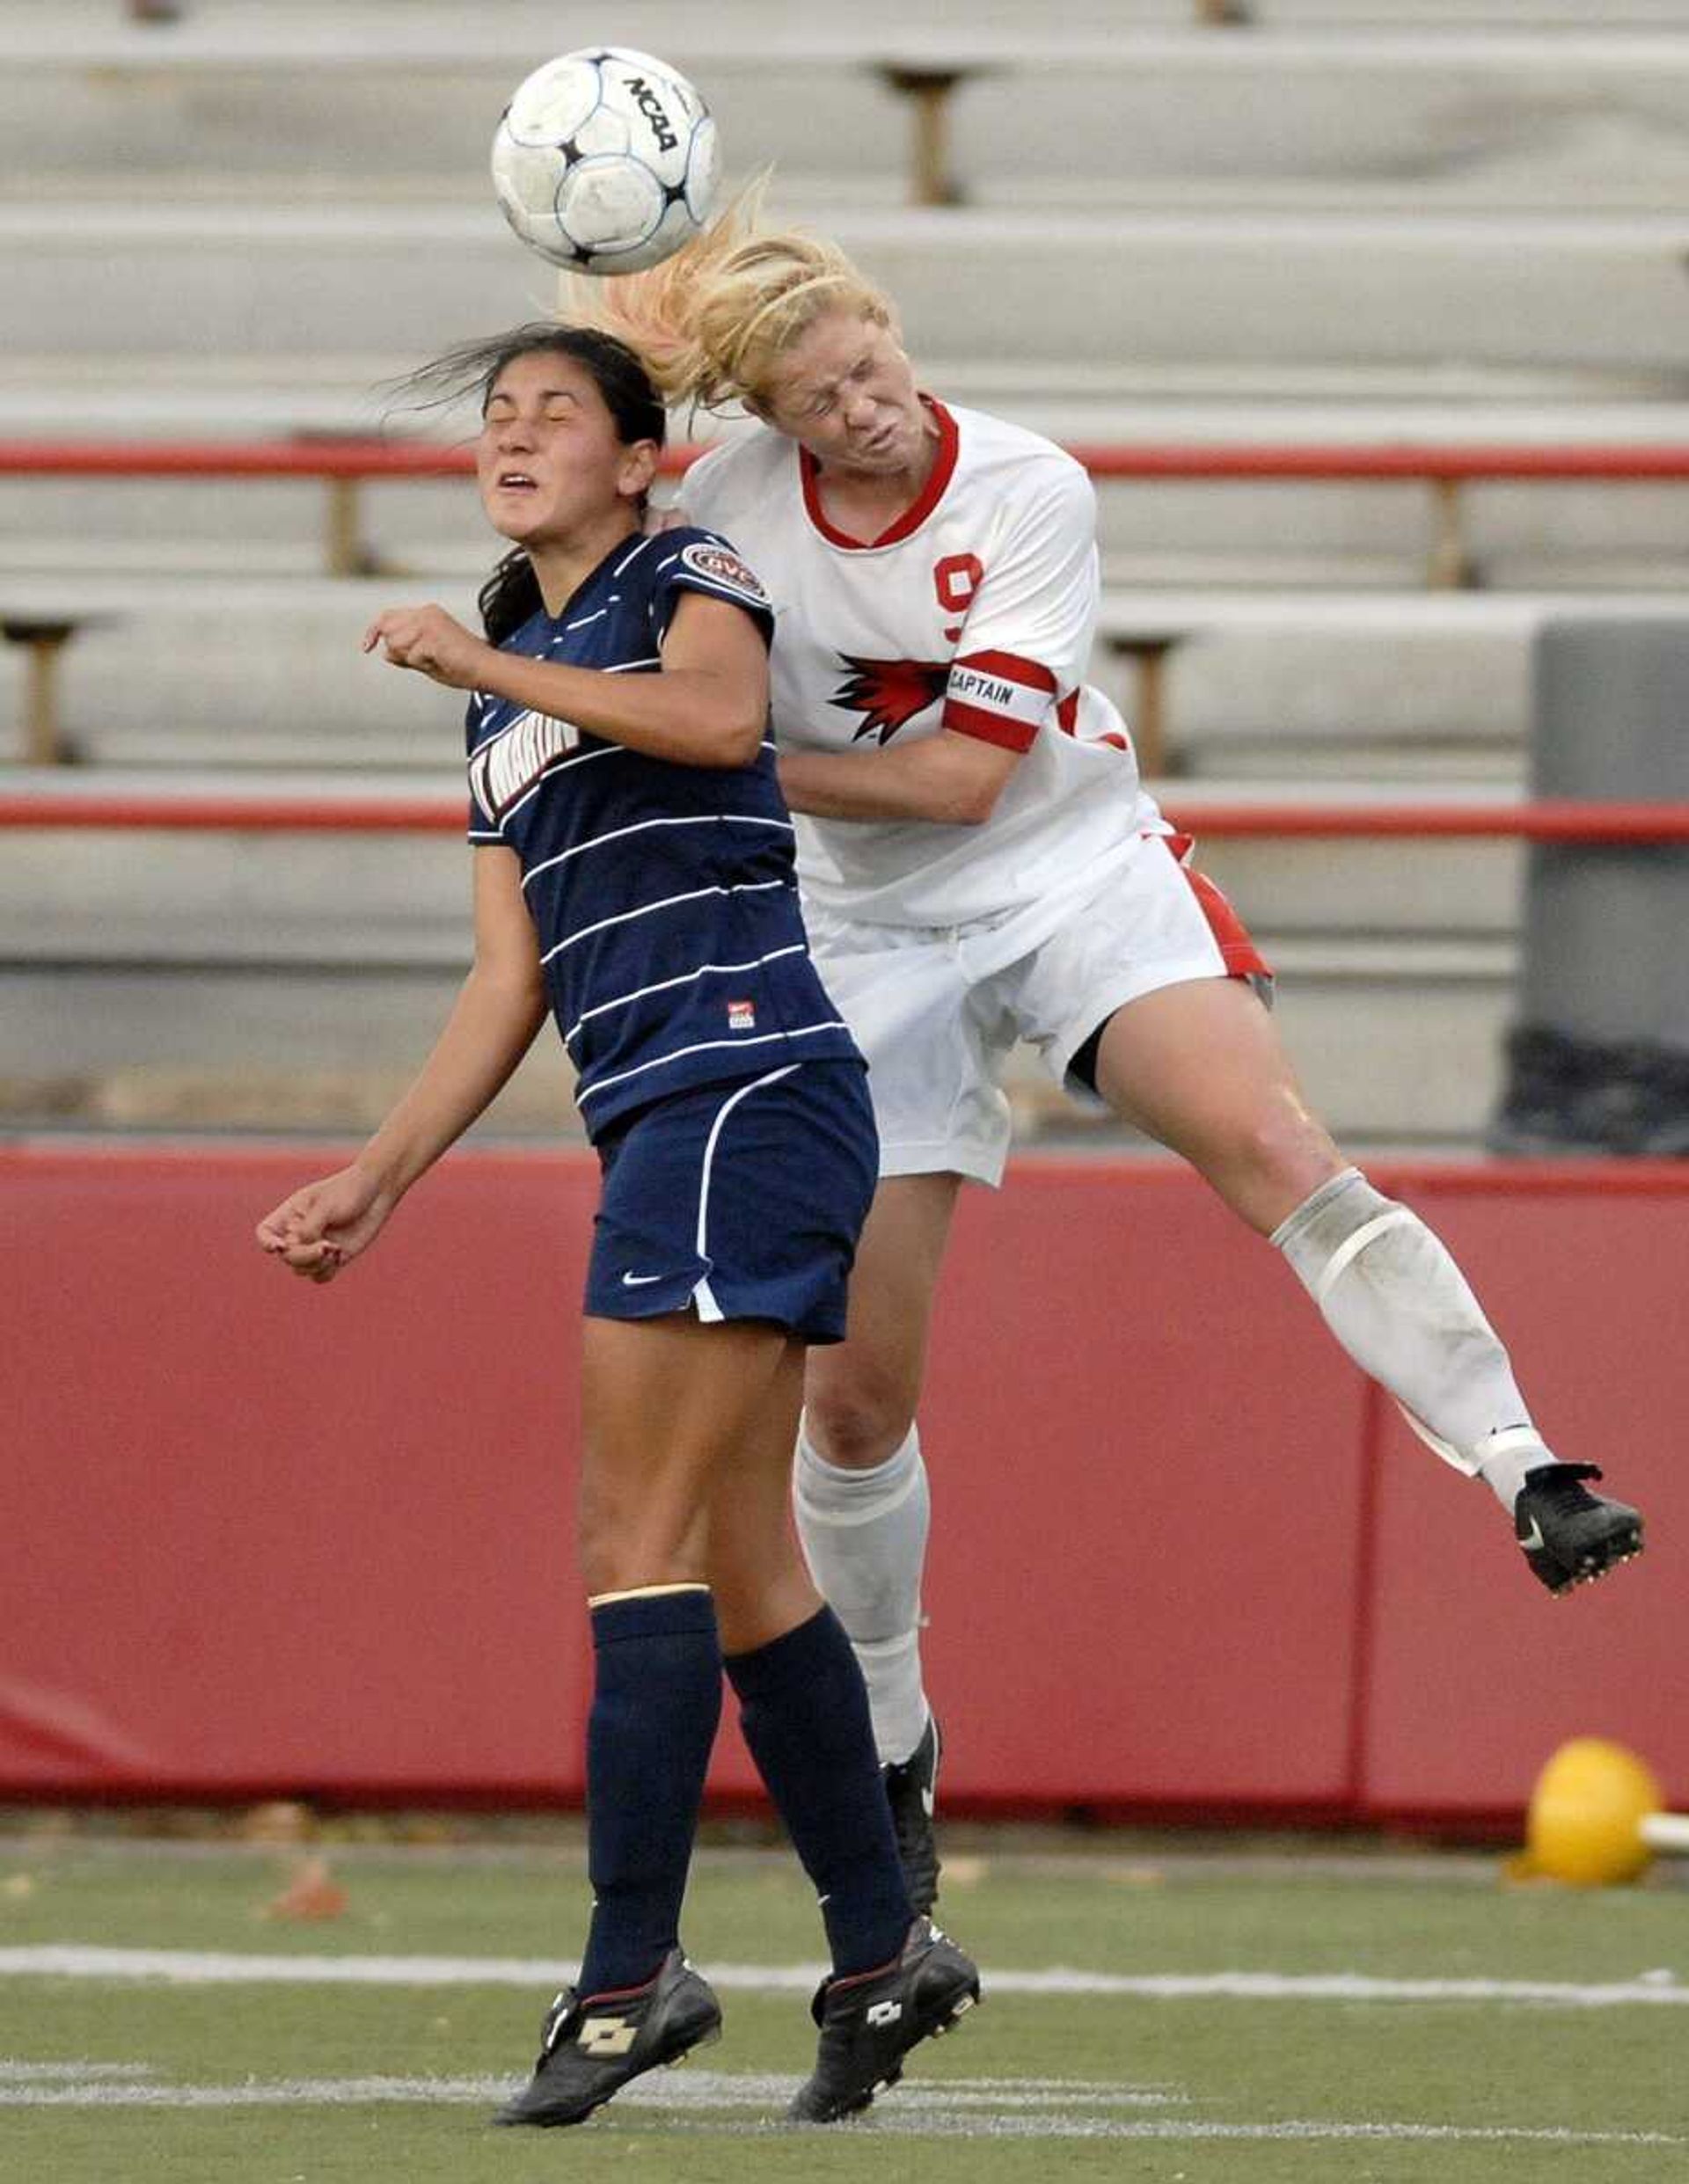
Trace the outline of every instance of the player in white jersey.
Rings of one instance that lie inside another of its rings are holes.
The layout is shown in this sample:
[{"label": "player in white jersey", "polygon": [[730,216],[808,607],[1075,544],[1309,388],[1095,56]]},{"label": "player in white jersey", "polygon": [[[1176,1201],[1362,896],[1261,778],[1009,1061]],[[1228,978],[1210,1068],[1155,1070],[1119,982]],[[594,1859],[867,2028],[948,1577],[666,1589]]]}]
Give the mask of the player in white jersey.
[{"label": "player in white jersey", "polygon": [[614,284],[602,308],[675,398],[744,405],[764,428],[700,460],[682,489],[685,518],[725,531],[757,571],[774,603],[773,711],[782,787],[802,823],[800,870],[816,961],[871,1066],[882,1177],[855,1266],[846,1343],[810,1358],[794,1494],[806,1552],[862,1659],[914,1900],[929,1902],[937,1881],[928,1818],[939,1745],[919,1669],[920,1584],[929,1501],[915,1418],[934,1286],[961,1180],[998,1180],[1009,1132],[997,1073],[1017,1037],[1035,1045],[1053,1070],[1189,1159],[1235,1212],[1282,1251],[1347,1353],[1395,1397],[1422,1438],[1502,1501],[1533,1574],[1558,1592],[1640,1550],[1636,1511],[1586,1491],[1592,1467],[1557,1462],[1533,1424],[1504,1350],[1447,1250],[1413,1212],[1378,1194],[1308,1110],[1264,1006],[1265,968],[1219,893],[1194,873],[1137,782],[1129,740],[1104,699],[1083,683],[1099,587],[1092,493],[1078,464],[1036,435],[938,402],[918,386],[888,301],[826,240],[758,230],[754,201],[743,201],[699,241],[651,274]]},{"label": "player in white jersey", "polygon": [[1035,912],[1044,931],[1062,922],[1067,901],[1093,891],[1098,863],[1116,867],[1139,832],[1160,824],[1140,789],[1127,734],[1114,706],[1082,680],[1095,621],[1096,566],[1092,486],[1071,457],[1019,426],[928,401],[932,465],[914,504],[870,546],[849,538],[830,523],[817,466],[773,433],[713,452],[692,469],[681,490],[684,507],[718,507],[756,530],[759,560],[774,574],[779,639],[771,666],[781,752],[903,749],[943,726],[1008,756],[990,823],[934,835],[927,814],[907,824],[799,820],[806,902],[840,917],[903,928],[963,926]]}]

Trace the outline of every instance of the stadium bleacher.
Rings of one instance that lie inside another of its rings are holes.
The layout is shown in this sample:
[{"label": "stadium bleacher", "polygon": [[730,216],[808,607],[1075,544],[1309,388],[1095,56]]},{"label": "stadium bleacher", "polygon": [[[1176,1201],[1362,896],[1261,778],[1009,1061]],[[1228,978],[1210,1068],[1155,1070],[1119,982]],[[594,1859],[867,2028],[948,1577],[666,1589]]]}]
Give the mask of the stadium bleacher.
[{"label": "stadium bleacher", "polygon": [[[736,175],[774,163],[778,212],[833,230],[898,296],[911,347],[935,388],[1084,442],[1689,442],[1689,6],[1631,0],[1600,10],[1561,0],[1253,0],[1249,25],[1216,28],[1187,0],[1086,1],[1035,29],[1009,4],[854,11],[847,28],[771,0],[729,0],[708,19],[671,0],[620,0],[613,33],[692,69],[715,105]],[[503,230],[484,179],[486,138],[515,79],[559,42],[554,12],[520,2],[483,16],[410,0],[278,10],[213,0],[161,24],[77,0],[0,22],[0,262],[14,333],[0,362],[0,436],[245,436],[383,429],[382,383],[445,341],[545,306],[549,276]],[[1481,593],[1424,590],[1425,514],[1393,483],[1112,482],[1100,491],[1108,601],[1095,672],[1131,706],[1132,665],[1106,641],[1162,619],[1181,634],[1165,667],[1170,806],[1227,790],[1523,787],[1532,631],[1556,610],[1665,609],[1689,567],[1689,485],[1585,482],[1485,486],[1466,517]],[[12,835],[0,860],[0,1114],[356,1125],[426,1041],[465,952],[464,861],[448,840]],[[361,521],[387,578],[323,578],[319,486],[0,477],[0,614],[104,607],[61,660],[59,703],[80,774],[449,784],[457,746],[453,701],[357,660],[369,604],[422,588],[462,610],[489,551],[461,480],[365,486]],[[1521,851],[1511,843],[1250,844],[1208,854],[1282,968],[1283,1020],[1316,1101],[1350,1142],[1473,1143],[1492,1106],[1512,990]],[[891,62],[955,66],[947,157],[963,202],[911,206],[911,113],[884,73]],[[492,1123],[555,1129],[568,1113],[550,1056],[519,1076]],[[0,755],[23,709],[25,656],[0,648]]]}]

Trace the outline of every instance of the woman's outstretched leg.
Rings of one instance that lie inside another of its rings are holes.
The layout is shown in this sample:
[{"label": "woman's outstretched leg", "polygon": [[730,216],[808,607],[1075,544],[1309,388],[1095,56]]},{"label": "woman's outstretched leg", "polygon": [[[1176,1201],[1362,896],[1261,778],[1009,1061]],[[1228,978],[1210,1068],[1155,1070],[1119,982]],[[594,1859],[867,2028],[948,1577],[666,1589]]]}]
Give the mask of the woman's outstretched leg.
[{"label": "woman's outstretched leg", "polygon": [[1533,1574],[1556,1593],[1592,1578],[1641,1551],[1642,1523],[1634,1509],[1585,1490],[1594,1467],[1559,1462],[1539,1433],[1516,1379],[1509,1355],[1451,1253],[1411,1209],[1384,1197],[1343,1157],[1305,1104],[1267,1011],[1242,982],[1214,978],[1168,986],[1123,1006],[1109,1021],[1099,1046],[1097,1085],[1113,1107],[1189,1158],[1230,1207],[1279,1249],[1349,1357],[1391,1393],[1418,1435],[1459,1471],[1485,1482],[1514,1520],[1515,1535]]}]

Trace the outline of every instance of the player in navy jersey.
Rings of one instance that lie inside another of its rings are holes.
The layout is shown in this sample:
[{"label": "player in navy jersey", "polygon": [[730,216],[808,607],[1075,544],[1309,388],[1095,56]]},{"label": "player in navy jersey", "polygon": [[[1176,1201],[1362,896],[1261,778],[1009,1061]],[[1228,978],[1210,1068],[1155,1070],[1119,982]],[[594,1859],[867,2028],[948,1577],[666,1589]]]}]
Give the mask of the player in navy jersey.
[{"label": "player in navy jersey", "polygon": [[475,961],[443,1032],[417,1080],[350,1165],[294,1193],[258,1225],[260,1245],[303,1277],[325,1283],[370,1245],[406,1190],[484,1109],[552,1014],[577,1070],[577,1100],[603,1171],[582,1327],[579,1551],[596,1654],[587,1765],[592,1916],[579,1979],[550,2010],[534,2077],[497,2118],[513,2125],[578,2122],[633,2077],[716,2035],[720,2010],[679,1947],[679,1913],[725,1669],[740,1698],[744,1736],[821,1898],[833,1967],[816,1999],[820,2054],[791,2114],[822,2122],[864,2107],[918,2041],[951,2023],[978,1995],[972,1963],[907,1901],[863,1683],[846,1635],[810,1580],[788,1525],[788,1472],[808,1345],[842,1339],[847,1274],[874,1185],[877,1147],[861,1059],[811,965],[796,895],[792,834],[766,731],[771,610],[759,582],[721,537],[693,528],[647,536],[642,518],[665,427],[662,402],[631,351],[593,331],[540,325],[457,351],[420,377],[482,392],[477,472],[485,511],[512,547],[481,594],[484,639],[435,605],[387,610],[364,639],[391,663],[468,692],[468,764],[474,864]]}]

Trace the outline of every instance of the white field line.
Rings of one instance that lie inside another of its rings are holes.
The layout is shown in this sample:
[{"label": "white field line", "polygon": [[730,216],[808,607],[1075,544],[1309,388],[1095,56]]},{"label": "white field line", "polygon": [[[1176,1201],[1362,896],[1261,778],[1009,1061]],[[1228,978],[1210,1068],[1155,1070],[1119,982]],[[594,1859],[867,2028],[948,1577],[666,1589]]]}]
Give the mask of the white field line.
[{"label": "white field line", "polygon": [[77,2085],[85,2080],[143,2080],[157,2076],[153,2066],[136,2063],[98,2063],[84,2059],[30,2063],[0,2057],[0,2089],[18,2085],[64,2082]]},{"label": "white field line", "polygon": [[[1498,2003],[1568,2009],[1689,2005],[1689,1985],[1678,1985],[1670,1971],[1602,1983],[1488,1979],[1385,1978],[1353,1974],[1284,1974],[1264,1972],[1122,1975],[1068,1969],[988,1971],[984,1985],[995,1996],[1195,2000]],[[69,1943],[0,1947],[0,1977],[44,1976],[97,1980],[150,1980],[179,1984],[341,1984],[429,1988],[472,1985],[555,1988],[570,1969],[547,1959],[242,1953],[106,1947]],[[704,1967],[712,1984],[722,1991],[811,1993],[823,1969],[819,1964],[774,1966],[726,1964]]]},{"label": "white field line", "polygon": [[[509,2077],[367,2075],[347,2078],[250,2080],[228,2085],[180,2085],[161,2081],[146,2065],[0,2065],[0,2106],[267,2105],[313,2101],[338,2104],[406,2101],[441,2104],[495,2104],[508,2096],[516,2081]],[[920,2088],[911,2097],[923,2114],[1165,2107],[1184,2105],[1188,2096],[1164,2088],[1121,2085],[1094,2081],[976,2079]],[[690,2068],[631,2085],[617,2096],[618,2110],[630,2105],[688,2111],[783,2107],[799,2082],[793,2078],[752,2072],[727,2072]]]},{"label": "white field line", "polygon": [[[1159,2141],[1432,2142],[1685,2147],[1689,2139],[1661,2132],[1300,2120],[1254,2124],[1170,2117],[1132,2119],[1108,2115],[1109,2109],[1181,2100],[1160,2091],[1109,2087],[1092,2082],[966,2080],[924,2089],[903,2088],[849,2129],[878,2136]],[[486,2077],[295,2078],[223,2085],[139,2083],[113,2074],[129,2066],[88,2065],[82,2084],[24,2078],[18,2065],[0,2078],[0,2107],[196,2109],[404,2104],[489,2108],[508,2093],[510,2080]],[[647,2110],[640,2123],[726,2135],[764,2135],[783,2109],[796,2081],[764,2075],[697,2071],[625,2089],[616,2108]]]}]

